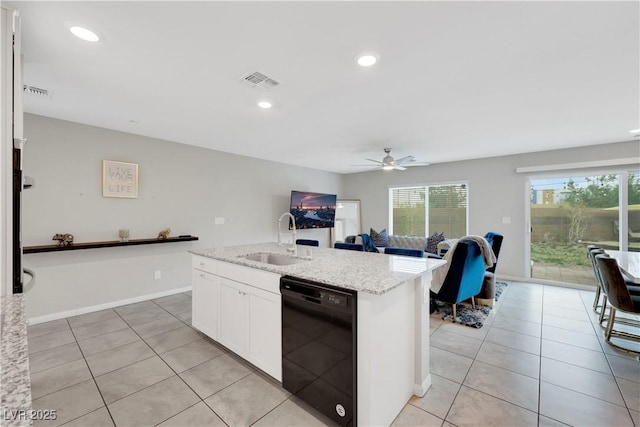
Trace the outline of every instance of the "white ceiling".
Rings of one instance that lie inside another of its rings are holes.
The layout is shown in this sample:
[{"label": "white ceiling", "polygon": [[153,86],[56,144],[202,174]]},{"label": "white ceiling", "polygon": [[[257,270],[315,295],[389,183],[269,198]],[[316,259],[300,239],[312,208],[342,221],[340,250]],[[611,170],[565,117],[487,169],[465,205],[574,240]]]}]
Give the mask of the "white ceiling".
[{"label": "white ceiling", "polygon": [[[365,163],[364,158],[383,159],[383,147],[392,147],[395,158],[413,154],[417,160],[431,163],[631,140],[630,130],[640,128],[640,2],[626,2],[268,2],[14,2],[22,16],[24,83],[52,91],[49,100],[25,96],[26,112],[260,158],[343,173],[367,170],[349,165]],[[282,83],[267,92],[247,86],[240,78],[250,71],[259,71]],[[79,40],[68,31],[70,21],[97,30],[104,40],[93,44]],[[368,70],[355,65],[354,56],[363,51],[377,51],[380,62]],[[271,110],[260,110],[255,102],[268,97],[275,105]]]}]

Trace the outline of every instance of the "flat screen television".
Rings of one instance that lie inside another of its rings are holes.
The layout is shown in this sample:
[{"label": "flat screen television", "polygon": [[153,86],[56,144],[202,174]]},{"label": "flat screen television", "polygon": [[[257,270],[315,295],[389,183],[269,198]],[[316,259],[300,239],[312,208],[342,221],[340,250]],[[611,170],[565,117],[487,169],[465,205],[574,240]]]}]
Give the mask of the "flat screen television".
[{"label": "flat screen television", "polygon": [[296,229],[323,228],[329,228],[334,227],[337,199],[337,195],[333,194],[326,194],[310,192],[292,191],[291,194],[290,213],[294,216],[296,224]]}]

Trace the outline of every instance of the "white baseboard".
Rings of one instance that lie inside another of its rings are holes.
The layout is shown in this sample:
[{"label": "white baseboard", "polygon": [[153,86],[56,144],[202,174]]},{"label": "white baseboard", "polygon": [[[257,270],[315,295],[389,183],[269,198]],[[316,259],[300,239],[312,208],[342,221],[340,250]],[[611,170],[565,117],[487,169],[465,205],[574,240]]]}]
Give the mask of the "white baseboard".
[{"label": "white baseboard", "polygon": [[429,373],[426,378],[421,385],[415,384],[414,383],[413,391],[415,396],[419,397],[423,397],[431,386],[432,385],[431,374]]},{"label": "white baseboard", "polygon": [[91,306],[49,314],[28,319],[29,325],[33,325],[59,319],[98,311],[116,307],[148,300],[189,291],[193,288],[190,286],[164,291],[121,300],[114,301],[102,304]]},{"label": "white baseboard", "polygon": [[496,277],[496,281],[503,281],[529,283],[569,288],[574,289],[586,291],[595,291],[595,282],[593,286],[580,284],[565,282],[549,280],[534,278],[526,278],[514,276],[509,276],[501,275]]}]

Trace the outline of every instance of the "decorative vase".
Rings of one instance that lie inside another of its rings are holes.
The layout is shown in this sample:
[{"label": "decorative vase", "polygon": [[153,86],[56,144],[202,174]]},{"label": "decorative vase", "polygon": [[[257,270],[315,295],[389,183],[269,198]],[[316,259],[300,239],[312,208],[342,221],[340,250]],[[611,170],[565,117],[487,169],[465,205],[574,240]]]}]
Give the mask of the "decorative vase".
[{"label": "decorative vase", "polygon": [[128,242],[129,238],[129,230],[127,229],[120,229],[119,232],[119,237],[121,242]]}]

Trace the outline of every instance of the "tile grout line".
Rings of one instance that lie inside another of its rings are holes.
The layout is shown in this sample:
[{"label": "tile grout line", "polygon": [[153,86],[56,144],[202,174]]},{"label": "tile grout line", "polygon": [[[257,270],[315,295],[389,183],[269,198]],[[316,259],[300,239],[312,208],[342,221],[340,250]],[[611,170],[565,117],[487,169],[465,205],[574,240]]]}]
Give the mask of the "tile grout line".
[{"label": "tile grout line", "polygon": [[543,286],[542,293],[542,311],[540,325],[540,353],[538,369],[538,376],[539,374],[538,383],[538,402],[537,417],[538,427],[540,424],[540,420],[541,416],[546,416],[541,414],[542,392],[542,374],[543,344],[543,326],[545,310],[545,306],[544,302],[545,298],[546,286]]},{"label": "tile grout line", "polygon": [[[483,339],[481,344],[473,359],[473,361],[463,380],[462,379],[461,387],[456,395],[456,399],[459,393],[462,389],[462,387],[467,387],[467,388],[491,397],[502,401],[506,403],[517,407],[533,413],[531,409],[524,407],[519,404],[514,403],[500,397],[494,396],[481,390],[475,388],[464,384],[473,366],[476,361],[477,356],[481,348],[485,341],[489,343],[493,343],[490,341],[486,341],[488,334],[488,332]],[[500,311],[502,304],[499,305],[501,306],[496,308],[496,317]],[[508,372],[512,372],[512,371],[499,367],[496,368],[502,369]],[[516,374],[525,376],[529,378],[528,376],[514,372]],[[489,327],[490,330],[493,326],[493,322]],[[447,414],[448,415],[451,410],[452,404]],[[479,363],[487,363],[480,361],[478,360]],[[539,416],[539,410],[537,414]],[[538,403],[539,405],[539,398]],[[511,282],[510,285],[511,287]],[[489,365],[492,366],[494,365]],[[455,398],[454,401],[455,403]]]},{"label": "tile grout line", "polygon": [[[603,352],[608,366],[612,373],[612,375],[616,381],[616,383],[621,394],[623,398],[623,401],[628,413],[632,420],[634,419],[631,415],[631,409],[627,404],[625,399],[624,401],[624,397],[622,394],[622,390],[620,388],[620,383],[618,380],[619,378],[615,376],[613,372],[613,368],[611,364],[610,359],[604,351],[604,343],[599,339],[598,339],[600,346],[601,351],[594,350],[585,348],[584,349],[589,351],[593,351],[597,353]],[[540,418],[544,416],[545,417],[550,418],[540,413],[541,403],[541,387],[542,383],[548,384],[552,384],[545,381],[542,381],[542,377],[540,374],[540,378],[538,378],[538,409],[537,413],[538,419],[538,423],[540,423]],[[444,422],[449,422],[451,421],[446,421],[446,417],[450,414],[453,404],[458,397],[461,390],[464,382],[469,374],[470,370],[469,368],[469,370],[460,384],[458,390],[455,395],[451,405],[450,405],[446,415],[445,414]],[[71,331],[75,341],[75,343],[79,348],[84,360],[85,360],[85,364],[89,365],[88,364],[86,360],[86,357],[84,357],[84,353],[80,347],[77,338],[73,332],[73,327],[72,329],[68,320],[67,321],[67,325]],[[600,400],[613,405],[620,406],[608,401],[592,396],[573,390],[564,388],[564,387],[553,384],[551,385],[568,390],[574,392],[599,400]],[[487,333],[481,340],[480,348],[479,349],[475,354],[472,360],[472,366],[474,362],[475,362],[481,347],[486,342],[490,342],[492,341],[487,341]],[[290,395],[289,398],[285,399],[281,403],[277,405],[261,417],[256,421],[254,422],[257,422],[272,411],[280,406],[288,400],[292,400]],[[543,339],[541,335],[540,337],[538,337],[540,340],[540,366],[539,364],[540,373],[541,375],[542,368],[541,363],[542,365],[542,347],[543,343],[542,341]],[[151,300],[148,300],[153,302],[158,306],[169,313],[172,317],[176,318],[179,321],[188,326],[190,326],[180,319],[177,318],[174,314],[169,312],[163,307]],[[478,390],[476,390],[478,392],[497,399],[505,401],[505,402],[516,406],[521,407],[521,406],[496,397]],[[256,372],[252,370],[252,372],[232,384],[217,392],[212,394],[213,395],[206,397],[208,398],[238,382],[239,381],[245,378],[252,373]],[[161,354],[156,351],[155,349],[151,348],[154,354],[158,356],[167,366],[169,364],[163,359],[162,358]],[[192,405],[185,409],[175,414],[171,415],[172,416],[166,419],[168,419],[172,418],[178,414],[183,412],[190,408],[191,408],[199,403],[200,402],[198,402],[193,405]],[[134,333],[144,342],[148,345],[148,344],[144,338],[140,337],[140,336],[129,324],[129,329],[133,330]],[[218,415],[211,407],[204,402],[204,399],[200,399],[201,403],[202,402],[217,415]],[[95,379],[95,377],[92,372],[90,367],[88,367],[93,379],[94,383],[97,386]],[[108,411],[108,406],[107,406],[103,396],[102,395],[99,388],[97,389],[100,393],[104,403],[105,403],[105,407]],[[442,326],[446,323],[441,323],[432,331],[435,332]],[[578,366],[587,369],[606,375],[608,375],[600,371],[598,371],[580,366]],[[182,379],[178,373],[170,366],[169,367],[174,373],[175,374]],[[425,409],[419,408],[417,408],[425,412],[426,412],[437,417],[436,415],[424,410]],[[586,303],[585,300],[581,296],[581,300],[583,304],[583,307]],[[491,326],[487,325],[489,330],[494,327],[493,322],[492,322]],[[543,319],[540,323],[540,328],[542,329],[544,320],[543,322]],[[81,417],[90,413],[97,411],[97,409],[93,411],[91,411],[86,414],[81,415]],[[201,363],[201,364],[206,363],[211,360],[216,358],[213,358],[206,361]],[[545,306],[544,303],[544,299],[543,302],[543,316],[544,314],[544,310]],[[496,315],[500,313],[500,309],[496,310]],[[621,356],[613,354],[612,356],[616,356],[622,358],[624,357],[622,356]],[[113,416],[112,418],[111,414],[109,410],[108,412],[113,422]],[[563,343],[559,341],[557,341],[563,344],[570,345],[572,344]],[[227,424],[220,416],[219,418],[226,424]],[[519,372],[511,371],[507,369],[505,370],[512,372],[517,373]],[[122,317],[121,316],[120,313],[116,312],[118,316]],[[467,386],[464,386],[474,390],[472,387]],[[189,385],[185,383],[189,388],[193,391]],[[531,411],[530,409],[524,408],[522,407],[523,409]],[[200,398],[199,397],[195,391],[194,392],[198,398]],[[64,345],[68,345],[72,343],[66,343],[68,344],[62,344]],[[177,349],[183,346],[179,346],[175,348]],[[563,363],[567,363],[568,362],[558,361]],[[502,329],[500,327],[496,326],[498,329]],[[555,359],[548,358],[548,359],[555,360]],[[134,362],[134,364],[140,362],[138,361],[139,362]],[[547,288],[543,287],[543,290]],[[461,335],[459,336],[463,337],[465,336]],[[189,343],[182,345],[188,345]],[[495,344],[499,346],[501,345],[499,344]],[[220,356],[224,354],[228,353],[224,353],[220,355]],[[60,346],[59,346],[55,348],[62,347]],[[175,350],[176,349],[172,349],[171,351]],[[495,321],[495,316],[493,320]],[[117,348],[121,347],[120,345],[119,347],[115,347]],[[521,350],[513,349],[519,351]],[[150,387],[149,385],[148,387],[144,387],[146,388]],[[138,390],[140,391],[144,390],[143,388],[142,390]],[[480,338],[476,338],[474,339],[478,339]],[[444,350],[442,351],[446,351],[448,350]],[[132,365],[128,365],[126,366],[130,366]],[[575,365],[573,366],[577,366],[579,365]],[[115,371],[111,371],[109,372],[113,372]],[[74,420],[76,419],[78,418],[74,418]],[[167,420],[162,421],[163,422]],[[126,319],[125,322],[126,324]],[[596,334],[597,336],[597,331]],[[200,365],[195,365],[198,366]],[[520,374],[523,375],[525,374]],[[69,422],[71,421],[66,421]]]},{"label": "tile grout line", "polygon": [[[182,379],[172,367],[168,365],[160,355],[160,354],[155,351],[131,326],[122,316],[120,313],[113,309],[110,309],[115,312],[117,316],[127,324],[127,328],[120,329],[119,331],[129,329],[139,337],[142,342],[143,342],[154,352],[155,356],[151,356],[147,358],[142,359],[129,364],[118,368],[108,372],[106,372],[98,376],[105,375],[130,366],[143,361],[148,360],[156,356],[158,356],[160,360],[172,370],[176,376],[180,378],[184,382]],[[68,321],[68,318],[66,318],[71,332],[74,337],[82,355],[85,362],[94,382],[104,404],[114,425],[117,425],[114,420],[108,405],[105,400],[101,390],[98,386],[96,381],[96,377],[88,363],[83,351],[79,344],[79,342],[73,331],[73,329]],[[110,403],[114,403],[127,397],[146,389],[162,381],[152,384],[126,396],[121,397],[123,398],[118,399]],[[95,354],[99,354],[108,351],[120,348],[127,345],[131,344],[133,343],[128,343],[121,346],[118,346],[111,349],[106,350]],[[98,336],[89,338],[87,339],[92,339],[100,336],[99,334]],[[199,399],[200,396],[192,390]],[[86,415],[89,413],[81,415],[82,416]],[[190,389],[189,385],[185,383]],[[65,388],[65,389],[71,387],[70,386]],[[181,322],[179,318],[177,320]],[[74,419],[81,418],[77,417]],[[170,312],[169,314],[173,316]],[[92,323],[97,323],[96,321]],[[149,301],[154,301],[150,300],[146,300]],[[88,412],[90,413],[94,411]],[[167,420],[163,420],[163,422]],[[118,331],[111,331],[116,332]],[[81,325],[84,326],[86,325]],[[69,420],[72,421],[74,420]]]},{"label": "tile grout line", "polygon": [[[155,356],[151,356],[148,358],[143,359],[121,367],[112,371],[107,372],[101,375],[105,375],[109,373],[117,371],[117,370],[131,366],[142,361],[148,360],[156,356],[181,380],[199,399],[200,397],[179,375],[171,366],[167,364],[165,360],[140,336],[122,316],[120,313],[113,309],[112,310],[116,313],[118,317],[126,323],[128,328],[139,337],[142,342],[143,342],[154,352]],[[108,405],[105,400],[101,390],[98,386],[92,371],[86,360],[86,356],[85,358],[81,348],[80,349],[82,354],[85,362],[92,376],[92,378],[101,397],[112,421],[115,427],[117,425],[112,415]],[[154,383],[135,392],[116,400],[110,404],[112,404],[125,398],[144,390],[165,380],[169,378],[165,378],[164,380]],[[123,346],[119,346],[114,348],[115,349],[119,348],[129,344],[124,344]],[[166,419],[168,419],[178,414],[174,414],[170,417]],[[76,338],[76,342],[80,348],[80,346]],[[75,334],[73,334],[73,329],[72,333],[75,339]],[[72,328],[69,323],[70,330]],[[114,349],[104,350],[107,351]],[[160,422],[167,421],[164,420]],[[150,300],[146,300],[149,301],[154,301]],[[96,354],[103,353],[101,352]],[[87,414],[83,414],[83,416]],[[202,399],[199,400],[202,401]],[[192,405],[193,406],[196,404]]]},{"label": "tile grout line", "polygon": [[[181,377],[179,373],[174,370],[161,356],[162,353],[158,353],[154,348],[150,346],[144,338],[139,335],[137,331],[130,327],[137,336],[154,352],[156,356],[160,358],[165,365],[173,372],[178,379],[190,389],[199,400],[200,401],[193,405],[173,415],[157,424],[164,422],[182,412],[201,402],[205,404],[224,424],[228,426],[228,423],[212,408],[204,401],[206,399],[227,388],[250,375],[254,372],[252,371],[246,375],[229,385],[205,398],[201,398],[199,394]],[[229,354],[228,350],[219,355],[188,369],[192,369],[219,357]],[[192,327],[179,319],[177,319],[174,315],[152,300],[147,300],[152,302],[164,310],[179,321],[192,329]],[[166,380],[167,379],[155,383],[143,388],[122,398],[117,400],[117,401],[140,392],[158,383]],[[179,346],[166,352],[172,351],[183,346]],[[198,334],[202,334],[199,330]],[[123,319],[125,322],[127,321]],[[191,343],[187,343],[186,345]],[[120,313],[117,314],[120,315]]]},{"label": "tile grout line", "polygon": [[[465,387],[469,389],[490,397],[504,402],[510,405],[512,405],[533,413],[533,411],[518,404],[513,403],[506,400],[502,398],[492,395],[481,390],[476,389],[468,385],[465,385],[464,383],[469,374],[473,365],[476,361],[476,358],[481,348],[485,341],[494,344],[490,341],[486,341],[487,333],[482,340],[482,342],[478,350],[474,356],[471,365],[468,370],[463,379],[457,392],[448,410],[446,416],[445,414],[444,422],[448,422],[454,424],[447,420],[447,419],[455,402],[463,387]],[[496,315],[497,316],[502,305],[501,303],[499,308],[497,306]],[[444,324],[445,323],[441,323],[436,330]],[[493,322],[489,327],[490,330],[493,326]],[[539,410],[537,414],[539,420]],[[505,368],[497,367],[500,369],[504,369]],[[507,371],[512,372],[512,371],[505,369]],[[485,362],[477,361],[481,363]],[[539,404],[539,398],[538,400],[538,406]],[[451,353],[458,354],[453,352]],[[521,375],[525,376],[522,373]],[[537,388],[540,389],[540,387]],[[467,356],[462,356],[465,357]],[[518,372],[513,372],[516,373]],[[424,411],[427,412],[429,411]]]},{"label": "tile grout line", "polygon": [[[594,399],[613,405],[627,409],[627,412],[633,421],[630,411],[618,382],[612,367],[606,355],[603,344],[599,339],[597,339],[598,333],[594,328],[596,334],[596,338],[601,348],[600,352],[582,347],[576,346],[582,349],[593,351],[598,353],[602,353],[604,357],[611,372],[611,376],[615,382],[623,402],[624,402],[624,406],[619,405],[609,401],[602,399],[599,397],[594,396],[556,384],[550,383],[542,380],[542,375],[540,376],[540,385],[543,383],[547,384],[586,396],[590,398]],[[593,372],[602,374],[603,375],[607,375],[606,373],[577,365],[572,364],[564,361],[557,361],[559,362],[568,364],[572,366],[576,366]],[[590,305],[588,308],[585,304],[584,298],[580,294],[579,296],[581,302],[583,306],[583,310],[589,315],[589,309],[592,309]],[[562,344],[571,345],[563,342],[552,340],[548,341],[558,342]],[[550,360],[555,360],[555,359],[544,357]],[[541,351],[541,363],[543,357]],[[542,373],[542,367],[540,367],[540,373]],[[545,417],[550,418],[552,417],[548,417],[545,414]],[[543,305],[543,311],[544,309],[544,303]],[[539,413],[540,416],[540,410]]]},{"label": "tile grout line", "polygon": [[[605,359],[611,371],[611,374],[614,380],[626,409],[627,409],[628,414],[634,424],[635,424],[634,418],[631,412],[631,409],[625,398],[624,394],[620,385],[619,378],[616,376],[610,361],[608,357],[606,357],[606,353],[604,348],[603,343],[599,338],[598,340],[600,345],[604,354],[605,354]],[[601,306],[601,310],[606,310],[606,303]],[[598,322],[599,326],[602,327],[602,323]],[[591,324],[593,325],[595,329],[595,325]]]},{"label": "tile grout line", "polygon": [[[105,408],[114,426],[116,425],[110,410],[109,409],[102,393],[100,389],[97,384],[96,379],[92,370],[88,363],[83,351],[79,344],[79,342],[67,318],[67,322],[78,347],[83,357],[83,360],[92,378],[92,380],[103,402]],[[82,417],[92,412],[94,411],[91,411],[80,416],[72,420],[68,421],[69,422]]]}]

